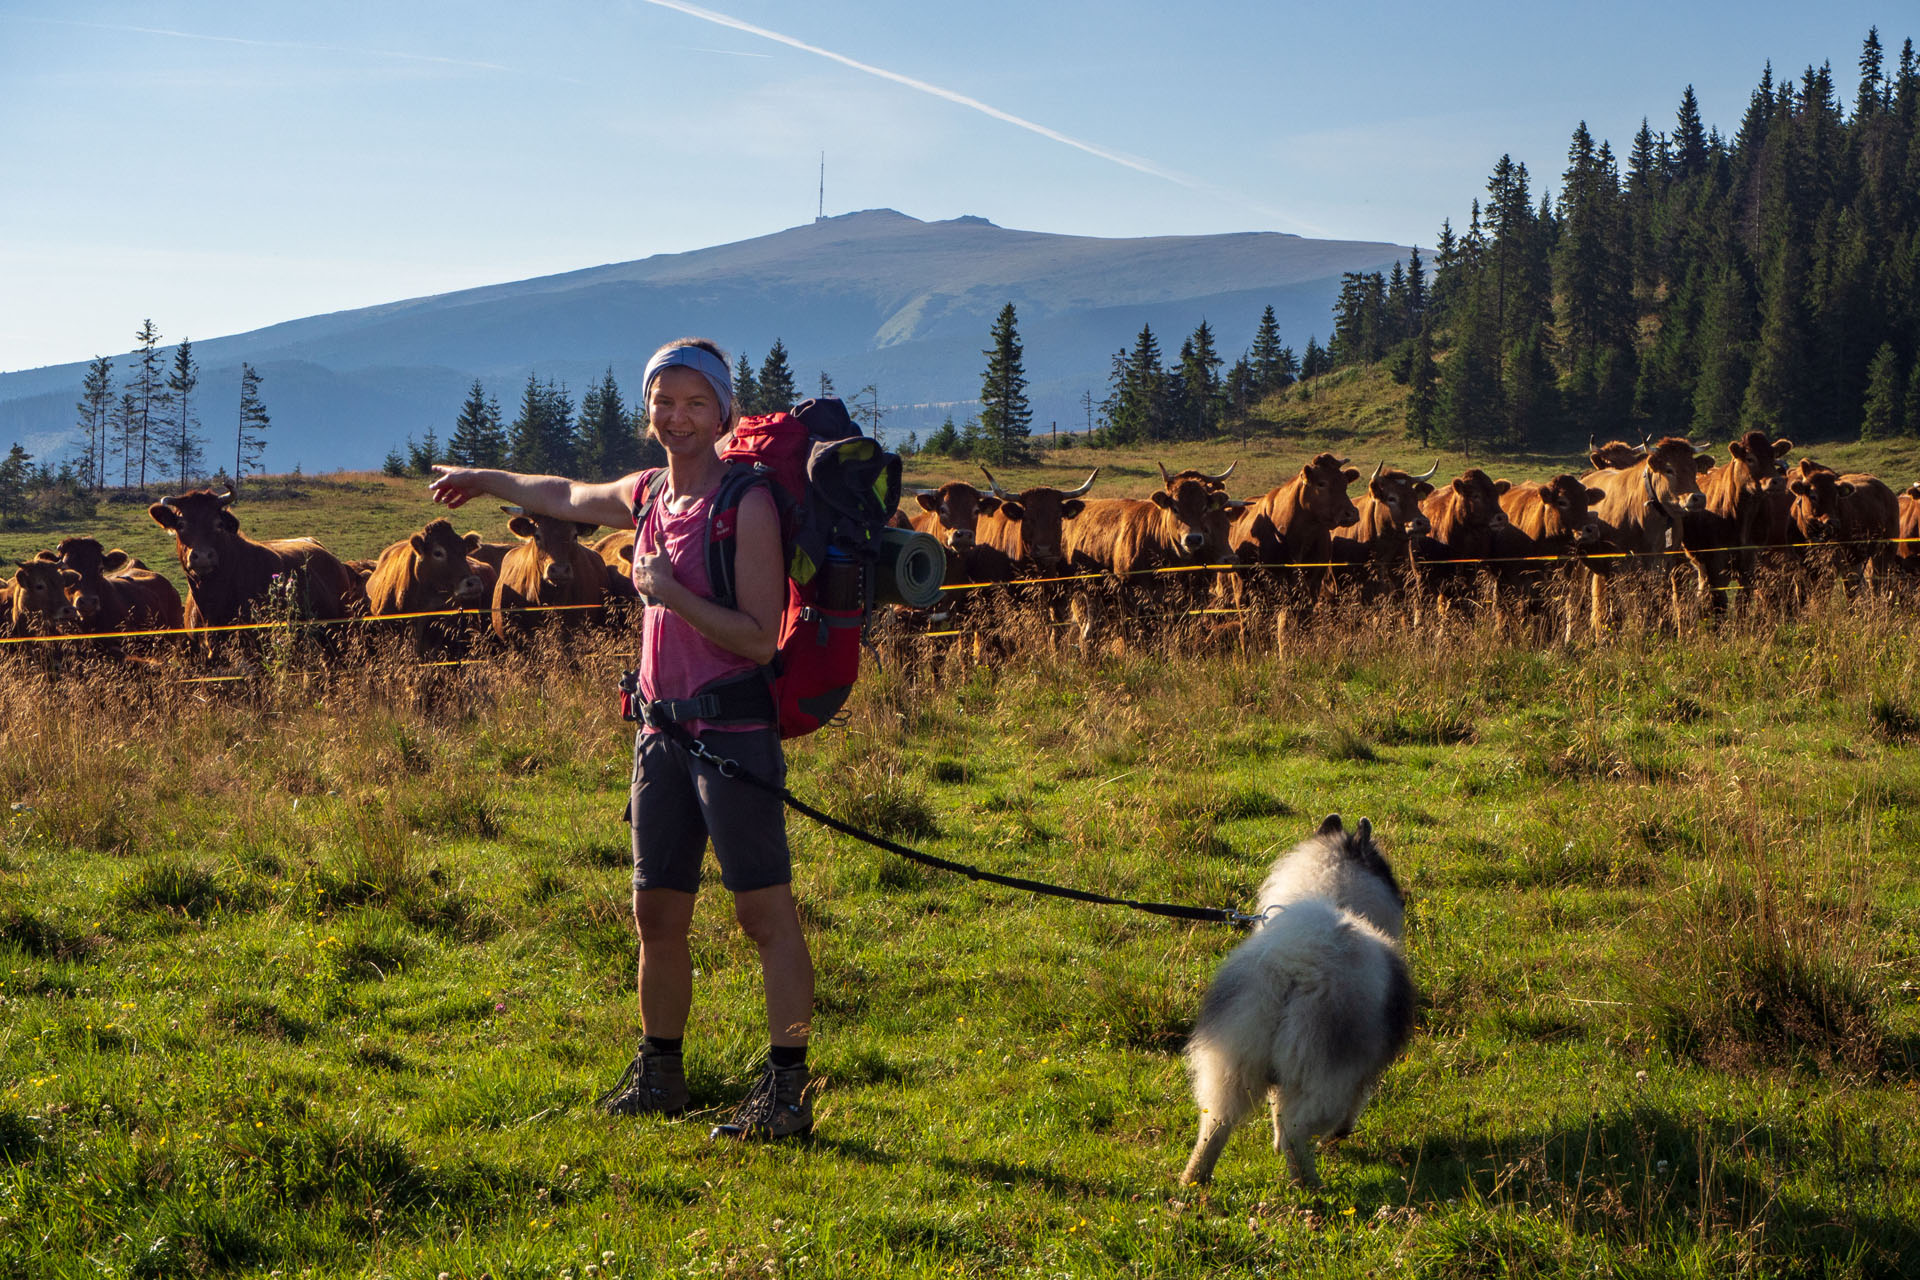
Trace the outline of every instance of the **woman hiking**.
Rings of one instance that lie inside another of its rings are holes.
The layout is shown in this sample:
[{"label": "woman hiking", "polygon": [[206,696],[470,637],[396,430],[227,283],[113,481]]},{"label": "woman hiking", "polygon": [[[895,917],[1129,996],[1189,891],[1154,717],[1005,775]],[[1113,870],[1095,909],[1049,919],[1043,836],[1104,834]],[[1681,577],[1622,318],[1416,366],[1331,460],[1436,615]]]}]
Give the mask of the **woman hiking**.
[{"label": "woman hiking", "polygon": [[777,507],[763,482],[749,488],[734,510],[732,599],[718,599],[706,567],[711,509],[729,469],[718,448],[736,421],[728,359],[713,342],[682,338],[659,349],[646,365],[643,394],[648,432],[666,452],[665,483],[647,502],[648,471],[597,484],[493,470],[435,466],[433,500],[453,509],[484,493],[542,515],[612,527],[638,526],[631,578],[643,601],[638,682],[646,720],[636,736],[630,801],[633,859],[633,913],[639,936],[638,1001],[643,1035],[639,1052],[600,1106],[613,1115],[680,1115],[690,1104],[681,1048],[692,999],[691,925],[705,849],[710,841],[740,926],[759,949],[771,1049],[760,1078],[729,1122],[715,1127],[714,1136],[781,1139],[807,1135],[813,1119],[806,1058],[813,999],[813,966],[795,904],[783,806],[778,796],[723,774],[680,744],[724,734],[723,754],[761,778],[783,782],[785,769],[766,666],[774,654],[787,590]]}]

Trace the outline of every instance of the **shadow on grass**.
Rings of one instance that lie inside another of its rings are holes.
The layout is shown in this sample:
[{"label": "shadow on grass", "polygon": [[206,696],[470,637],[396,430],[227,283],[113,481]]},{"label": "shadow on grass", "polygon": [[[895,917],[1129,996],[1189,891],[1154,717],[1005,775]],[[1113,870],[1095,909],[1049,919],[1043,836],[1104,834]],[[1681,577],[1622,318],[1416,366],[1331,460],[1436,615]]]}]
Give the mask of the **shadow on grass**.
[{"label": "shadow on grass", "polygon": [[[1899,1176],[1883,1153],[1878,1132],[1815,1129],[1728,1118],[1708,1119],[1647,1107],[1595,1115],[1589,1124],[1494,1140],[1468,1135],[1368,1150],[1364,1139],[1322,1151],[1322,1175],[1343,1161],[1382,1160],[1387,1167],[1358,1170],[1352,1205],[1363,1216],[1410,1207],[1463,1205],[1487,1211],[1550,1215],[1574,1232],[1620,1245],[1680,1245],[1695,1241],[1727,1262],[1796,1274],[1813,1259],[1851,1259],[1853,1275],[1920,1275],[1920,1229],[1888,1202],[1887,1189]],[[1810,1199],[1794,1190],[1798,1170],[1819,1165],[1846,1170],[1840,1204]]]}]

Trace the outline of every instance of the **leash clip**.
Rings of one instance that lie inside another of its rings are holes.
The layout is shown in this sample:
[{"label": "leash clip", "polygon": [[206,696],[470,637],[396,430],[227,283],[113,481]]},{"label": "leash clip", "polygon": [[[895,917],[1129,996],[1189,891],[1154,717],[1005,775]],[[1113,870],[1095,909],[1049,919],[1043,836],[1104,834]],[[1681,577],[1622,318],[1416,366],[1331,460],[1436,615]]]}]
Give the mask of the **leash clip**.
[{"label": "leash clip", "polygon": [[691,740],[689,748],[690,753],[699,759],[714,766],[725,778],[732,779],[738,776],[741,768],[737,761],[719,756],[710,750],[701,739],[696,738]]}]

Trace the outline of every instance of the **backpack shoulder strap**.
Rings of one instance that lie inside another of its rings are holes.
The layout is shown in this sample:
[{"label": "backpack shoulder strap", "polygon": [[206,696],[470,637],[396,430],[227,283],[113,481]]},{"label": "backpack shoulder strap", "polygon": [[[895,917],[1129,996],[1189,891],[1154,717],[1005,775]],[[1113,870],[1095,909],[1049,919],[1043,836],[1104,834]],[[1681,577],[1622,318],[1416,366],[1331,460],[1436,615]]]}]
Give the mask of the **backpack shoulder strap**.
[{"label": "backpack shoulder strap", "polygon": [[631,504],[633,517],[633,524],[636,531],[644,524],[647,515],[664,490],[668,475],[665,467],[643,471],[636,486]]},{"label": "backpack shoulder strap", "polygon": [[768,474],[761,468],[749,462],[737,461],[730,464],[708,509],[707,569],[714,601],[730,608],[735,606],[734,571],[737,525],[733,517],[747,493],[755,487],[769,484]]}]

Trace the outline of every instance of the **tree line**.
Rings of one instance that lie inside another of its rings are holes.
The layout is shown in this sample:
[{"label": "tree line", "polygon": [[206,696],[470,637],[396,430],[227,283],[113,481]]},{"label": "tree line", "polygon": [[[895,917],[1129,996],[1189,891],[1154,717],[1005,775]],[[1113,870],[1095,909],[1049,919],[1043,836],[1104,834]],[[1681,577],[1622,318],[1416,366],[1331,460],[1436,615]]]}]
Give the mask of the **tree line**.
[{"label": "tree line", "polygon": [[1910,38],[1890,69],[1876,27],[1864,40],[1850,106],[1843,106],[1830,64],[1778,82],[1768,64],[1732,137],[1705,125],[1691,85],[1683,92],[1671,131],[1654,131],[1644,118],[1624,162],[1582,122],[1573,132],[1557,194],[1534,195],[1527,166],[1502,155],[1462,232],[1442,222],[1428,288],[1417,255],[1407,270],[1345,277],[1329,351],[1334,366],[1385,362],[1408,389],[1407,430],[1418,439],[1458,448],[1526,446],[1591,435],[1674,434],[1717,439],[1752,428],[1793,437],[1920,435],[1920,70]]},{"label": "tree line", "polygon": [[[411,436],[387,455],[382,470],[389,475],[424,474],[436,463],[481,467],[502,467],[523,473],[561,474],[594,480],[612,479],[641,468],[665,464],[664,451],[645,434],[645,408],[640,402],[628,404],[611,367],[575,402],[567,385],[529,372],[515,419],[505,423],[499,402],[476,378],[444,443],[430,426],[418,441]],[[757,369],[743,350],[733,372],[735,399],[744,415],[788,409],[799,396],[785,346],[777,338]],[[832,393],[831,379],[821,374],[823,394]]]},{"label": "tree line", "polygon": [[[182,338],[167,361],[155,323],[148,317],[136,332],[132,363],[116,395],[114,359],[98,355],[89,363],[75,409],[81,443],[55,465],[39,462],[16,440],[0,464],[0,522],[17,523],[29,516],[43,521],[91,516],[94,496],[109,488],[145,490],[150,481],[185,488],[193,481],[207,478],[212,439],[202,424],[201,374],[190,339]],[[230,474],[222,438],[216,478],[233,484],[262,470],[260,461],[271,420],[259,391],[263,377],[244,361],[241,367]]]},{"label": "tree line", "polygon": [[[200,414],[200,373],[190,339],[184,338],[175,346],[170,364],[164,358],[157,329],[149,317],[136,332],[132,366],[116,399],[113,360],[99,355],[88,365],[76,411],[82,443],[68,464],[80,484],[94,492],[112,486],[144,489],[149,483],[169,480],[181,487],[208,474],[213,438],[204,430]],[[220,476],[236,482],[259,470],[270,418],[259,390],[264,378],[250,365],[242,362],[232,439],[232,471],[228,472],[223,439],[215,466]]]}]

